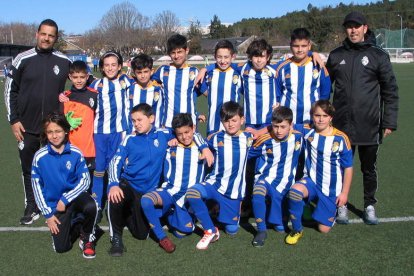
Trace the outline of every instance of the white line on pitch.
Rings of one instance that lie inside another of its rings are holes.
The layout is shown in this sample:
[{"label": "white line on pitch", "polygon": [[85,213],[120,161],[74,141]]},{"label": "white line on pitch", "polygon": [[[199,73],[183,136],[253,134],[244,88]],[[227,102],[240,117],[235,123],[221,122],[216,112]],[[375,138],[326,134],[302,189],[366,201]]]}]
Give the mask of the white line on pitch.
[{"label": "white line on pitch", "polygon": [[[21,226],[17,227],[0,227],[0,232],[21,232],[40,231],[49,231],[48,227],[30,227]],[[410,216],[406,217],[398,217],[384,218],[380,218],[379,221],[380,223],[401,222],[407,222],[414,221],[414,216]],[[356,224],[363,223],[363,219],[351,219],[350,221],[349,219],[349,224]],[[109,226],[102,226],[100,227],[104,230],[109,230]],[[252,226],[256,226],[256,223],[251,223]]]}]

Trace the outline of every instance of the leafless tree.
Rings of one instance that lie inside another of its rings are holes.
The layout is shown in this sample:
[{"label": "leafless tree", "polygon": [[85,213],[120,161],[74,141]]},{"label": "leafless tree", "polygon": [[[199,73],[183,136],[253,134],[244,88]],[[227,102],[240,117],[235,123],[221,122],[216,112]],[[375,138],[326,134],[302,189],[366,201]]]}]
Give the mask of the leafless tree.
[{"label": "leafless tree", "polygon": [[163,50],[161,51],[166,52],[166,47],[168,38],[174,33],[178,31],[179,24],[179,20],[177,16],[172,12],[167,10],[160,13],[156,15],[153,21],[153,31],[159,46]]},{"label": "leafless tree", "polygon": [[17,22],[15,22],[8,24],[0,24],[0,43],[10,44],[25,45],[31,46],[35,44],[35,34],[37,30],[36,24],[29,24]]},{"label": "leafless tree", "polygon": [[127,1],[115,5],[104,15],[100,21],[98,28],[105,38],[104,43],[107,48],[114,48],[123,54],[129,56],[139,42],[144,32],[146,32],[149,26],[149,18],[142,15],[132,3]]}]

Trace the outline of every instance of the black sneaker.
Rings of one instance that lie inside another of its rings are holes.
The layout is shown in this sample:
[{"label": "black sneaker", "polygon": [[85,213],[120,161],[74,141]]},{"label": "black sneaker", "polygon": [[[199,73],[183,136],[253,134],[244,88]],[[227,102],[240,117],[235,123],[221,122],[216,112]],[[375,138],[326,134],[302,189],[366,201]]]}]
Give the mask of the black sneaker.
[{"label": "black sneaker", "polygon": [[111,243],[112,244],[111,247],[108,252],[110,256],[115,257],[121,257],[126,250],[126,249],[123,244],[122,239],[122,237],[118,235],[114,235],[112,238]]},{"label": "black sneaker", "polygon": [[24,214],[21,218],[20,220],[20,224],[25,225],[29,225],[33,223],[36,220],[40,218],[40,211],[36,208],[38,207],[33,207],[28,205],[25,209]]},{"label": "black sneaker", "polygon": [[260,247],[264,246],[265,241],[267,237],[267,231],[259,231],[254,238],[252,242],[252,245],[255,247]]}]

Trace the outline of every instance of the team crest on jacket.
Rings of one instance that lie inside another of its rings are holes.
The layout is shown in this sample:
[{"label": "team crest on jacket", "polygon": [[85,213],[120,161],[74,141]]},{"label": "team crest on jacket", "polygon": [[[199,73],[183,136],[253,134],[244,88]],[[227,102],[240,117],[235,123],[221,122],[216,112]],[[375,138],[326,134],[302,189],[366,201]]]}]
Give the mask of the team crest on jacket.
[{"label": "team crest on jacket", "polygon": [[94,99],[92,98],[89,99],[89,104],[91,108],[94,106]]},{"label": "team crest on jacket", "polygon": [[125,89],[126,88],[126,84],[125,81],[121,80],[120,83],[122,89]]},{"label": "team crest on jacket", "polygon": [[53,70],[56,76],[57,75],[58,75],[60,71],[59,67],[57,66],[59,65],[55,65],[53,68]]},{"label": "team crest on jacket", "polygon": [[369,62],[369,60],[367,56],[364,56],[361,61],[361,63],[364,65],[362,66],[366,66]]},{"label": "team crest on jacket", "polygon": [[71,166],[71,162],[69,161],[67,161],[66,166],[67,170],[70,170],[72,165]]},{"label": "team crest on jacket", "polygon": [[316,79],[317,79],[319,75],[319,71],[317,69],[313,69],[313,78]]},{"label": "team crest on jacket", "polygon": [[159,143],[158,139],[155,139],[154,141],[154,145],[155,147],[159,147]]}]

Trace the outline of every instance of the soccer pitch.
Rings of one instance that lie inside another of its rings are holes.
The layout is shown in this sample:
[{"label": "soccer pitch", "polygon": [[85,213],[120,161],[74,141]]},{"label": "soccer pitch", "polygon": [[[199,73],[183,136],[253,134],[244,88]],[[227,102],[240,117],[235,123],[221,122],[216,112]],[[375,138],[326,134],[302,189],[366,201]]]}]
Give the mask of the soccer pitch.
[{"label": "soccer pitch", "polygon": [[[265,246],[261,248],[255,248],[250,244],[254,234],[254,227],[245,222],[236,237],[231,238],[222,232],[220,239],[205,251],[196,250],[195,245],[200,238],[196,233],[182,240],[171,237],[178,249],[172,254],[167,254],[151,239],[140,241],[133,239],[127,230],[124,234],[124,242],[128,250],[122,258],[112,258],[106,253],[110,245],[108,230],[97,245],[97,257],[92,260],[84,259],[76,244],[70,252],[62,254],[54,253],[51,246],[51,239],[48,232],[38,230],[45,226],[43,217],[31,226],[20,226],[18,222],[23,212],[24,195],[21,181],[17,145],[12,135],[6,116],[4,98],[0,96],[0,133],[4,133],[0,139],[0,178],[2,190],[0,194],[0,275],[75,275],[81,273],[85,275],[109,275],[154,274],[161,275],[184,274],[202,274],[215,275],[232,274],[239,275],[282,274],[328,274],[412,275],[414,268],[414,240],[410,235],[414,230],[414,193],[412,175],[412,161],[414,157],[414,131],[412,125],[414,94],[411,90],[414,84],[414,64],[393,64],[400,90],[399,130],[384,140],[379,153],[379,182],[377,213],[382,222],[376,226],[368,226],[360,222],[363,206],[361,175],[359,170],[357,156],[355,159],[354,176],[349,200],[351,207],[351,225],[335,225],[329,234],[324,235],[311,228],[305,228],[305,235],[296,246],[289,246],[284,243],[285,235],[269,230]],[[203,106],[207,103],[203,97],[198,106]],[[0,92],[3,92],[4,83],[0,83]],[[104,218],[102,226],[108,225]]]}]

